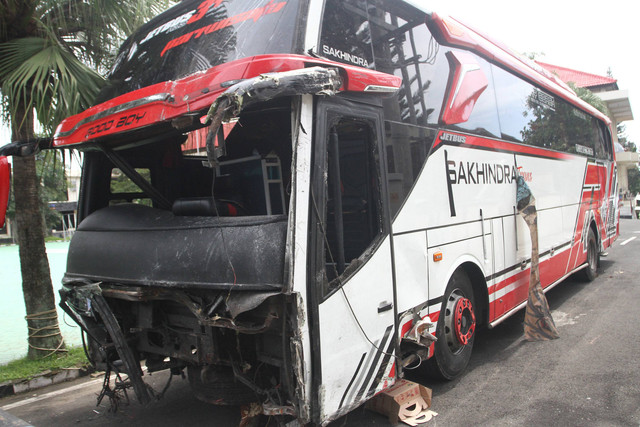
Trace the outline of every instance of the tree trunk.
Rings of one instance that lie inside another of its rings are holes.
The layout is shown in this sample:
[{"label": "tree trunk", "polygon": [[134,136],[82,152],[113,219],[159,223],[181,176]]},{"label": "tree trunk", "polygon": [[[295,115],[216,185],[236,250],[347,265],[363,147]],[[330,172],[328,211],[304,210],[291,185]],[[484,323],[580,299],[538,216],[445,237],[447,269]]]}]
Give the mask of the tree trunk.
[{"label": "tree trunk", "polygon": [[[64,351],[64,344],[59,328],[48,260],[45,248],[43,231],[44,227],[39,198],[39,182],[36,171],[35,156],[13,157],[13,172],[17,230],[23,289],[29,336],[28,358],[32,359],[41,358],[59,351]],[[33,114],[19,110],[12,118],[13,140],[33,139]]]}]

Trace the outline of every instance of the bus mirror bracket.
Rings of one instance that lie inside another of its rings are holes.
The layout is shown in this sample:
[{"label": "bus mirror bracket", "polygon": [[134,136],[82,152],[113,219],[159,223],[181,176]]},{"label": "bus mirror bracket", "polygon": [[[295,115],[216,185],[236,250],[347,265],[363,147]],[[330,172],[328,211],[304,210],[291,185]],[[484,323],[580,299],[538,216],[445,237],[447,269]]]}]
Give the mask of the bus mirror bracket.
[{"label": "bus mirror bracket", "polygon": [[7,156],[26,157],[37,154],[41,150],[51,148],[52,144],[52,138],[38,138],[25,141],[19,141],[10,143],[0,147],[0,228],[4,227],[7,208],[10,190],[10,166]]},{"label": "bus mirror bracket", "polygon": [[[224,152],[224,141],[220,136],[219,130],[222,124],[238,116],[244,108],[259,102],[263,102],[278,98],[308,94],[333,96],[343,84],[338,69],[317,66],[307,68],[277,73],[268,73],[236,83],[219,96],[211,106],[206,117],[206,122],[210,124],[206,142],[207,155],[210,165],[214,167],[218,159]],[[218,145],[216,146],[216,136],[218,136]]]},{"label": "bus mirror bracket", "polygon": [[15,141],[0,147],[0,156],[5,156],[26,157],[37,154],[39,152],[44,149],[48,149],[52,148],[53,138],[36,138],[23,141]]}]

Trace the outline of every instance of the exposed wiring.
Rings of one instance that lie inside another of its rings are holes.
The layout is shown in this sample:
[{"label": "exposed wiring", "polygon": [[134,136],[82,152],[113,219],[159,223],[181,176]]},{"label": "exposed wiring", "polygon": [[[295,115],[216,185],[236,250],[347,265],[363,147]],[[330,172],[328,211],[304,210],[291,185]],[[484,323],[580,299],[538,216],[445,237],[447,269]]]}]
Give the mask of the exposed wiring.
[{"label": "exposed wiring", "polygon": [[[84,329],[81,328],[81,333],[82,345],[84,352],[85,355],[87,359],[94,368],[96,368],[96,364],[92,357],[91,358],[90,353],[88,350],[87,343],[85,337],[85,333]],[[87,338],[89,338],[88,336],[87,334]]]}]

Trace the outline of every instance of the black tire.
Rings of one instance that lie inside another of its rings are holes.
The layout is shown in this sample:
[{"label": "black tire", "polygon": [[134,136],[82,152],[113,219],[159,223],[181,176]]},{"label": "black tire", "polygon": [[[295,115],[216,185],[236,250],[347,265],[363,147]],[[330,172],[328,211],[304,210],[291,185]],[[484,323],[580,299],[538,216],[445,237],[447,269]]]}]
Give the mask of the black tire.
[{"label": "black tire", "polygon": [[598,245],[595,233],[590,226],[587,237],[587,266],[579,271],[579,276],[583,281],[590,282],[594,280],[597,276],[597,270],[599,265],[600,259],[599,261],[600,255]]},{"label": "black tire", "polygon": [[199,400],[212,404],[219,405],[240,405],[259,401],[259,397],[250,388],[236,380],[234,376],[231,368],[214,366],[210,365],[205,367],[189,365],[187,368],[188,377],[192,391]]},{"label": "black tire", "polygon": [[[425,371],[429,376],[440,379],[451,380],[457,377],[464,371],[470,360],[475,336],[475,329],[477,325],[474,312],[475,302],[473,290],[469,277],[463,271],[459,270],[454,273],[449,282],[446,289],[436,330],[436,335],[438,339],[435,344],[434,355],[425,364]],[[457,336],[455,323],[456,317],[454,313],[455,308],[464,307],[460,319],[459,331],[462,336],[462,340]]]}]

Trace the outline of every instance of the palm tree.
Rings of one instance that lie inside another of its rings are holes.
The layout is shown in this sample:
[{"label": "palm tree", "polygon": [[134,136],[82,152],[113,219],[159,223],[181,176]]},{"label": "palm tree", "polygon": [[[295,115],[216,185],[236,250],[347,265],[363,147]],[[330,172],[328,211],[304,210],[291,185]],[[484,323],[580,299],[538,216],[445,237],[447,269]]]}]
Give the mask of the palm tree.
[{"label": "palm tree", "polygon": [[[34,140],[34,121],[39,121],[49,136],[62,118],[77,113],[90,106],[104,81],[102,76],[113,59],[117,48],[125,36],[150,17],[167,8],[172,0],[0,0],[0,87],[4,117],[11,125],[13,142]],[[59,331],[49,267],[44,244],[44,227],[38,196],[39,187],[34,156],[13,158],[13,179],[17,229],[25,305],[29,332],[29,358],[42,357],[64,349],[64,343]]]},{"label": "palm tree", "polygon": [[609,113],[606,104],[599,96],[588,89],[583,87],[579,87],[573,82],[568,82],[568,86],[575,92],[578,97],[595,108],[599,111],[606,115]]}]

